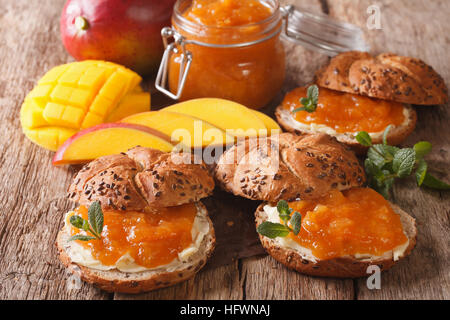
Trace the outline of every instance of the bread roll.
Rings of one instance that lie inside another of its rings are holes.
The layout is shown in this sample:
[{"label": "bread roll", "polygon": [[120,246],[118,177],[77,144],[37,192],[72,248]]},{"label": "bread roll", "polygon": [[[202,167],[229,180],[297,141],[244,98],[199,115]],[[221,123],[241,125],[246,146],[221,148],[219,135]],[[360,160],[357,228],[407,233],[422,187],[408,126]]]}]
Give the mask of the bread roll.
[{"label": "bread roll", "polygon": [[281,199],[289,200],[302,199],[314,199],[322,196],[334,189],[343,190],[364,185],[366,179],[364,171],[356,156],[333,138],[325,134],[320,134],[297,136],[290,133],[283,133],[268,138],[252,139],[244,141],[232,147],[221,156],[214,170],[216,181],[226,190],[236,195],[255,200],[261,200],[271,202],[276,202]]},{"label": "bread roll", "polygon": [[395,55],[391,53],[383,53],[373,58],[369,53],[352,51],[340,54],[333,59],[316,73],[316,81],[319,86],[335,90],[357,94],[409,104],[424,105],[430,105],[445,104],[448,100],[448,92],[447,87],[443,79],[435,70],[420,59]]}]

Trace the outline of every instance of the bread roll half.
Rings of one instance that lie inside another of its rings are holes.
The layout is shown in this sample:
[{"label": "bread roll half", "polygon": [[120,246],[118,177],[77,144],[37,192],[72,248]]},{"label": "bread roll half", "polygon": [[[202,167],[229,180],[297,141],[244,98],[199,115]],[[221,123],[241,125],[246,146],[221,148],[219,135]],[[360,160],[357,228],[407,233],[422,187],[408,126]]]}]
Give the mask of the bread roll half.
[{"label": "bread roll half", "polygon": [[[306,124],[297,121],[289,110],[280,105],[277,108],[275,114],[278,122],[285,130],[299,135],[304,134],[321,133],[325,133],[334,137],[340,142],[346,145],[358,154],[365,154],[368,148],[358,143],[359,142],[355,138],[358,132],[352,132],[338,133],[333,128],[323,125]],[[403,104],[404,108],[403,112],[405,119],[401,125],[396,126],[392,126],[388,133],[387,140],[390,145],[397,145],[404,141],[413,131],[415,128],[417,120],[417,112],[409,105]],[[383,137],[383,131],[379,132],[370,132],[369,135],[371,136],[373,144],[381,144]]]},{"label": "bread roll half", "polygon": [[[391,204],[392,208],[400,217],[404,232],[408,239],[407,245],[394,251],[389,251],[380,256],[360,256],[362,257],[348,256],[325,260],[320,260],[313,256],[309,249],[301,247],[297,244],[296,248],[285,243],[278,238],[273,239],[260,235],[261,242],[266,251],[275,259],[287,267],[301,273],[313,276],[343,278],[355,278],[368,276],[367,269],[370,265],[377,265],[382,271],[389,269],[409,254],[415,246],[417,231],[415,221],[411,216],[394,204]],[[264,208],[268,203],[262,203],[255,212],[256,224],[257,228],[261,223],[270,219]]]},{"label": "bread roll half", "polygon": [[83,280],[109,292],[138,293],[149,291],[170,286],[188,279],[195,275],[206,263],[213,251],[215,246],[215,236],[214,229],[206,208],[201,202],[197,202],[197,215],[195,219],[199,219],[206,228],[201,234],[202,239],[197,239],[196,251],[185,259],[178,258],[167,265],[154,268],[138,272],[124,272],[115,268],[110,270],[89,267],[80,262],[75,262],[77,246],[76,242],[68,242],[69,235],[69,230],[66,226],[59,232],[56,243],[59,253],[59,257],[61,261],[69,271],[78,276]]}]

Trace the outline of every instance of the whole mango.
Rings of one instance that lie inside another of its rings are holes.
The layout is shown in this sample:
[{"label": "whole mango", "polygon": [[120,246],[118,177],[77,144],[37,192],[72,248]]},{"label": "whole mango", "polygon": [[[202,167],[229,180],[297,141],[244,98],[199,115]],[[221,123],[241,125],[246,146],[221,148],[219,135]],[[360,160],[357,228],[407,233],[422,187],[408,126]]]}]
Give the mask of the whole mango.
[{"label": "whole mango", "polygon": [[67,51],[77,60],[97,59],[115,62],[125,66],[143,75],[147,75],[155,71],[162,57],[163,45],[160,33],[162,28],[170,25],[170,20],[175,0],[68,0],[64,8],[61,17],[60,24],[62,39]]},{"label": "whole mango", "polygon": [[44,75],[26,97],[22,105],[20,113],[21,125],[26,136],[35,143],[47,149],[54,151],[71,136],[80,130],[106,122],[111,122],[132,114],[150,110],[150,94],[142,91],[139,85],[142,79],[138,74],[118,64],[102,61],[88,60],[61,65],[53,68]]}]

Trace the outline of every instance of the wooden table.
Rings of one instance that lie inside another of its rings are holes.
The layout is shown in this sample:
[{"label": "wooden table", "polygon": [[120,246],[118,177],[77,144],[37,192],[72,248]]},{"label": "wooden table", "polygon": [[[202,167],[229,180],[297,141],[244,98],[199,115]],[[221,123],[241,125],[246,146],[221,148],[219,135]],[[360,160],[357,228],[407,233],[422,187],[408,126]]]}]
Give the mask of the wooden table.
[{"label": "wooden table", "polygon": [[[0,7],[0,191],[0,299],[256,299],[450,299],[449,236],[450,193],[416,188],[413,178],[396,184],[394,190],[394,201],[416,218],[419,230],[417,247],[407,259],[391,270],[382,274],[381,290],[367,290],[365,279],[343,280],[312,278],[288,270],[268,256],[260,256],[234,261],[230,264],[202,271],[195,278],[176,286],[137,296],[107,293],[84,283],[78,291],[67,286],[68,275],[59,263],[54,244],[64,213],[74,206],[63,197],[75,170],[69,167],[52,167],[51,162],[52,153],[38,147],[27,140],[20,130],[19,109],[26,94],[49,68],[71,60],[61,43],[59,32],[59,17],[64,0],[41,1],[35,0],[0,0]],[[297,0],[281,1],[298,4],[317,12],[324,12],[337,19],[352,22],[362,27],[374,53],[389,51],[421,58],[430,64],[450,83],[449,53],[450,33],[450,2],[446,0]],[[433,143],[433,151],[429,158],[431,167],[445,173],[440,176],[449,181],[450,134],[450,112],[447,106],[417,107],[419,120],[416,130],[404,144],[408,146],[420,140],[427,140]],[[283,90],[267,110],[270,114],[287,91],[311,81],[315,70],[328,60],[326,56],[286,43],[288,55],[288,72]],[[381,30],[369,30],[366,25],[369,5],[377,5],[381,14]],[[226,195],[237,211],[253,210],[258,204]],[[253,212],[242,212],[249,215]]]}]

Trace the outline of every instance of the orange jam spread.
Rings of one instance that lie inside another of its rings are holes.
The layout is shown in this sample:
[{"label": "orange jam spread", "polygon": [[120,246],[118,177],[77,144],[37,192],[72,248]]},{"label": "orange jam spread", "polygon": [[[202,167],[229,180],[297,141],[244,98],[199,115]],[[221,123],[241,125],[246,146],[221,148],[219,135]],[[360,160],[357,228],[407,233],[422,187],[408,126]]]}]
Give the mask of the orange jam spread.
[{"label": "orange jam spread", "polygon": [[[191,245],[192,241],[191,231],[197,211],[196,205],[191,203],[179,206],[159,209],[155,212],[146,213],[129,211],[125,212],[115,211],[104,211],[104,226],[101,240],[75,241],[91,251],[92,256],[106,266],[114,265],[120,257],[128,252],[138,265],[148,268],[152,268],[170,263],[177,257],[179,253]],[[74,212],[85,219],[89,218],[87,207],[81,206]],[[68,223],[71,229],[71,235],[79,234],[80,230],[73,227]]]},{"label": "orange jam spread", "polygon": [[369,188],[354,188],[342,192],[335,190],[322,198],[314,201],[306,200],[289,203],[290,208],[302,214],[302,226],[300,232],[296,237],[292,232],[288,236],[303,247],[311,249],[314,256],[321,260],[325,260],[348,255],[367,254],[378,256],[403,244],[407,241],[400,219],[399,215],[394,212],[390,205],[380,194]]},{"label": "orange jam spread", "polygon": [[[389,124],[396,125],[402,124],[404,120],[403,105],[400,103],[376,99],[358,95],[330,90],[325,88],[319,88],[319,97],[317,109],[311,113],[304,111],[296,112],[294,116],[297,121],[307,124],[322,124],[334,129],[338,133],[365,131],[374,133],[384,131]],[[307,88],[300,87],[287,94],[283,102],[283,106],[291,111],[302,106],[299,100],[303,97],[307,97]]]},{"label": "orange jam spread", "polygon": [[[263,4],[268,2],[253,0],[193,0],[188,7],[180,9],[179,16],[176,10],[172,21],[174,28],[187,39],[208,45],[186,43],[186,48],[192,55],[192,61],[181,96],[180,101],[208,97],[221,98],[234,101],[255,109],[261,108],[270,102],[278,93],[282,86],[285,76],[285,51],[279,35],[282,29],[282,19],[276,7]],[[177,93],[180,82],[180,74],[183,64],[181,53],[171,55],[168,77],[170,90]]]},{"label": "orange jam spread", "polygon": [[272,10],[257,0],[248,0],[244,1],[240,0],[193,0],[191,6],[184,14],[185,17],[190,20],[201,24],[207,26],[227,27],[230,26],[239,26],[251,24],[261,21],[267,18],[272,14]]}]

